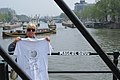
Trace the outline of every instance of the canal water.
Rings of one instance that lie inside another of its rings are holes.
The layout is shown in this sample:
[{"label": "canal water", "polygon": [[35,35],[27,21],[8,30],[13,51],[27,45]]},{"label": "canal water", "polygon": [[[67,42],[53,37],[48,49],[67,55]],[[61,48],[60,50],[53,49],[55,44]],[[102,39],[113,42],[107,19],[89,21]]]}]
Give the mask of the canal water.
[{"label": "canal water", "polygon": [[[102,60],[99,56],[87,56],[83,55],[79,56],[59,56],[55,55],[57,56],[49,56],[49,71],[93,71],[106,70],[110,70]],[[38,39],[39,38],[46,36],[50,36],[51,40],[51,44],[53,48],[53,52],[68,51],[74,51],[95,52],[95,51],[85,39],[79,31],[75,28],[69,28],[65,29],[65,28],[61,23],[57,23],[57,33],[55,34],[37,35]],[[119,29],[99,29],[87,28],[87,29],[92,36],[101,47],[105,53],[106,52],[120,51],[120,33]],[[49,76],[50,80],[112,80],[112,74],[110,73],[97,73],[87,74],[79,73],[72,74],[66,73],[68,74],[63,73],[57,74],[59,73],[50,73]],[[6,50],[7,53],[7,48],[10,43],[15,39],[13,38],[3,38],[1,34],[0,35],[0,42],[1,46]],[[41,27],[47,26],[48,25],[42,22],[41,23]],[[113,57],[111,56],[109,56],[112,61]],[[2,28],[1,27],[0,33],[2,32]],[[118,67],[120,67],[120,63],[119,62]]]}]

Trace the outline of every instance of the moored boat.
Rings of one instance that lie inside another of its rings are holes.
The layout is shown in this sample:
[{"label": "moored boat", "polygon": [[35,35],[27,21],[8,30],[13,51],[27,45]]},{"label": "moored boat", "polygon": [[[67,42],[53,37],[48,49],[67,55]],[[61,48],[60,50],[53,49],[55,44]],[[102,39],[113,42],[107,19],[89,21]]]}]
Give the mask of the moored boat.
[{"label": "moored boat", "polygon": [[52,29],[56,29],[56,25],[54,21],[52,20],[50,20],[46,23],[48,23],[48,27]]},{"label": "moored boat", "polygon": [[64,26],[72,28],[75,28],[75,25],[69,20],[67,21],[63,21],[62,24]]},{"label": "moored boat", "polygon": [[49,28],[53,30],[54,33],[56,33],[56,25],[54,21],[55,20],[49,20],[47,23]]},{"label": "moored boat", "polygon": [[[10,32],[6,31],[8,32],[4,31],[2,32],[2,36],[5,37],[10,37],[19,36],[26,35],[26,31],[24,30],[17,30],[13,31],[8,31]],[[37,29],[36,31],[36,35],[39,34],[54,33],[54,30],[48,28],[44,28],[42,29]]]},{"label": "moored boat", "polygon": [[28,22],[24,22],[22,25],[23,29],[27,29],[26,28],[29,23]]},{"label": "moored boat", "polygon": [[3,30],[8,30],[16,28],[21,27],[22,24],[20,23],[4,23]]},{"label": "moored boat", "polygon": [[[9,28],[4,30],[3,28],[3,30],[2,34],[3,32],[2,36],[4,37],[8,37],[17,36],[26,35],[26,28],[29,23],[34,23],[36,26],[36,34],[41,34],[52,33],[52,34],[56,33],[56,26],[56,25],[51,24],[50,22],[50,26],[49,24],[48,28],[41,28],[40,25],[39,16],[35,16],[37,17],[31,18],[31,21],[30,22],[26,22],[22,23],[21,27],[19,27],[23,29],[14,30],[16,29],[12,28]],[[53,26],[54,26],[55,26],[54,28]]]}]

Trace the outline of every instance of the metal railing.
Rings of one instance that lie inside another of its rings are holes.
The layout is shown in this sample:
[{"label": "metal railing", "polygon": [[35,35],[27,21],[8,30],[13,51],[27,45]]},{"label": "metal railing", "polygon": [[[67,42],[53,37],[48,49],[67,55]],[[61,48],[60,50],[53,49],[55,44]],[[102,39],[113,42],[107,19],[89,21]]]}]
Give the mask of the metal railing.
[{"label": "metal railing", "polygon": [[[85,52],[71,51],[73,52],[67,51],[68,52],[61,51],[63,52],[53,53],[50,55],[55,55],[68,56],[79,56],[84,55],[88,56],[95,55],[100,55],[97,53]],[[47,71],[50,73],[113,73],[112,71]],[[117,68],[118,62],[118,58],[120,54],[120,52],[109,52],[105,54],[109,55],[113,55],[113,63]],[[117,80],[118,78],[113,74],[113,80]]]},{"label": "metal railing", "polygon": [[[52,56],[56,55],[59,56],[86,56],[99,55],[96,53],[88,52],[74,51],[63,51],[59,52],[51,53]],[[59,73],[57,74],[61,73],[65,74],[66,73],[73,73],[71,74],[76,73],[112,73],[112,71],[104,71],[100,70],[102,71],[48,71],[49,74]],[[118,62],[118,58],[120,54],[119,52],[110,52],[105,54],[113,56],[113,62],[116,66],[117,68]],[[20,72],[23,70],[20,69],[18,70],[17,66],[12,66],[14,67],[10,66],[14,69],[15,69],[15,70],[19,76],[19,74],[21,74],[25,76],[26,74]],[[4,78],[5,80],[9,80],[8,76],[9,78],[8,74],[9,72],[7,68],[9,67],[7,65],[6,70],[6,72],[2,73],[6,75]],[[113,73],[113,80],[117,80],[118,79],[116,76],[115,77]],[[21,77],[26,80],[26,79],[29,80],[30,80],[28,76],[28,79],[24,77]],[[18,65],[16,63],[12,63],[14,65]],[[8,53],[11,55],[12,54],[13,56],[13,53]],[[8,62],[7,60],[9,59],[5,60]],[[5,52],[4,54],[6,54]]]}]

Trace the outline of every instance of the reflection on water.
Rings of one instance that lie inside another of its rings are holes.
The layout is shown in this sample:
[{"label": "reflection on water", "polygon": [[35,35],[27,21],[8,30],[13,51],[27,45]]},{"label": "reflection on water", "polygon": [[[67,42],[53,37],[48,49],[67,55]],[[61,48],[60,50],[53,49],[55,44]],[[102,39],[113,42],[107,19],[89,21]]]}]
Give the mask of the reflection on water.
[{"label": "reflection on water", "polygon": [[[38,39],[39,38],[50,35],[51,40],[51,44],[53,47],[55,52],[60,51],[94,51],[94,50],[77,29],[73,29],[69,28],[65,29],[61,24],[57,24],[57,32],[56,34],[48,35],[50,34],[44,35],[37,35]],[[83,70],[87,71],[90,70],[109,70],[109,69],[106,65],[101,59],[99,56],[50,56],[49,59],[49,70],[63,70]],[[89,31],[92,36],[102,48],[105,52],[108,52],[116,50],[120,50],[120,33],[119,29],[96,29],[88,28],[87,30]],[[108,73],[110,74],[106,73],[108,74],[49,74],[50,78],[50,80],[112,80],[112,74]],[[7,51],[7,46],[15,39],[13,38],[7,38],[3,39],[1,36],[0,41],[0,43],[3,48]],[[41,22],[41,26],[47,26],[46,24],[42,23]],[[119,67],[120,65],[120,64],[118,65]]]}]

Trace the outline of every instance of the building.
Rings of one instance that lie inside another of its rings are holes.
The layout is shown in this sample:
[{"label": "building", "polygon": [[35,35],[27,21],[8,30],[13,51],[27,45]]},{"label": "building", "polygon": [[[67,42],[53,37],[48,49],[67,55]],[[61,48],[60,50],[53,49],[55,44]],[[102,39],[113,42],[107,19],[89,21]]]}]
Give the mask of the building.
[{"label": "building", "polygon": [[74,10],[76,12],[80,12],[84,10],[85,8],[85,7],[93,5],[94,4],[89,4],[86,2],[84,1],[86,0],[80,0],[80,3],[76,2],[78,3],[75,3]]},{"label": "building", "polygon": [[76,12],[82,11],[87,5],[88,4],[84,1],[86,0],[80,0],[80,3],[76,2],[78,3],[75,3],[74,10]]}]

